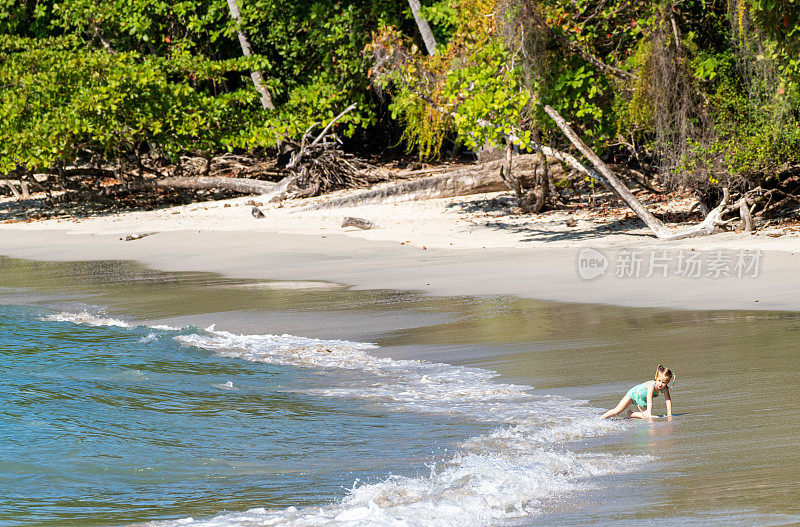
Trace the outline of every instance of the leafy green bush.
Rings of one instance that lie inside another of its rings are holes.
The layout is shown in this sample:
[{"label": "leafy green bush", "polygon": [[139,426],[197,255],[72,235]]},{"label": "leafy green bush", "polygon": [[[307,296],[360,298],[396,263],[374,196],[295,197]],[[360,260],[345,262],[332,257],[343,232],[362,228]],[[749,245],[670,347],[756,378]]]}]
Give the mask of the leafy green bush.
[{"label": "leafy green bush", "polygon": [[[634,144],[641,158],[688,186],[716,185],[737,177],[754,184],[787,164],[798,162],[800,110],[799,0],[689,0],[681,3],[611,0],[599,4],[590,0],[425,0],[422,11],[439,41],[436,56],[428,57],[417,48],[419,37],[406,0],[238,0],[242,15],[241,27],[231,19],[226,2],[215,0],[39,0],[35,2],[0,0],[0,142],[0,173],[17,167],[46,168],[88,154],[111,162],[152,149],[174,157],[181,153],[273,147],[281,137],[297,138],[314,123],[328,121],[354,101],[359,106],[335,125],[339,134],[359,139],[369,130],[392,128],[398,122],[407,147],[425,157],[439,156],[445,139],[472,149],[512,141],[525,150],[537,129],[558,148],[571,148],[539,108],[546,103],[557,109],[598,153],[623,157]],[[277,108],[274,112],[263,112],[248,74],[260,69]],[[243,59],[236,31],[247,31],[257,55]],[[377,98],[371,84],[381,87],[389,97]],[[675,154],[687,154],[676,167]]]},{"label": "leafy green bush", "polygon": [[6,91],[0,105],[0,172],[8,172],[20,164],[34,168],[72,160],[83,150],[112,160],[132,153],[147,142],[156,144],[171,156],[183,151],[212,150],[226,147],[255,96],[252,90],[231,92],[221,96],[215,96],[193,89],[190,81],[210,81],[225,73],[247,68],[252,61],[236,59],[211,63],[199,61],[177,49],[171,58],[145,57],[136,52],[109,53],[98,50],[87,51],[73,38],[28,39],[0,37],[0,84],[15,87]]},{"label": "leafy green bush", "polygon": [[[297,138],[314,122],[327,121],[354,101],[359,107],[337,123],[338,131],[348,137],[377,124],[376,110],[381,103],[370,91],[367,73],[370,65],[362,50],[381,21],[402,24],[406,2],[400,0],[342,1],[327,0],[284,2],[273,0],[238,0],[243,16],[241,28],[231,18],[226,2],[208,0],[168,2],[161,0],[74,0],[27,2],[0,0],[0,81],[3,87],[0,130],[0,173],[20,165],[39,170],[56,163],[70,163],[80,152],[111,161],[152,148],[171,156],[184,152],[202,152],[274,146],[283,136]],[[262,110],[248,74],[255,69],[261,70],[278,109],[270,114]],[[236,36],[239,28],[248,32],[257,55],[244,59]]]}]

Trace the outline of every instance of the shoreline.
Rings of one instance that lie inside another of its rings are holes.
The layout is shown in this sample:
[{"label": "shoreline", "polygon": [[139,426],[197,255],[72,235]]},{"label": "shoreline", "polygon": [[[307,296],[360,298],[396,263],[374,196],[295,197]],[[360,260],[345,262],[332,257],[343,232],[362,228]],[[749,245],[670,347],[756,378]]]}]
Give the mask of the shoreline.
[{"label": "shoreline", "polygon": [[[201,222],[202,207],[186,223],[199,228],[168,228],[169,211],[87,219],[66,228],[40,224],[0,229],[0,252],[29,261],[7,262],[8,277],[18,264],[21,278],[46,288],[53,276],[74,303],[101,307],[100,316],[182,327],[184,322],[201,328],[215,324],[224,350],[235,350],[233,368],[176,351],[172,340],[154,365],[131,362],[144,372],[193,372],[228,416],[243,400],[286,408],[286,393],[298,393],[304,401],[329,389],[332,398],[361,401],[396,404],[389,410],[416,419],[418,399],[423,413],[442,408],[441,416],[467,421],[464,405],[471,402],[494,417],[509,403],[511,417],[527,409],[521,431],[507,426],[499,436],[485,429],[466,436],[463,445],[477,445],[480,460],[496,454],[487,464],[455,463],[459,478],[414,479],[458,498],[464,472],[497,486],[504,497],[529,473],[534,490],[542,486],[542,467],[552,467],[560,489],[573,466],[586,484],[584,464],[597,453],[596,471],[619,459],[605,477],[620,484],[588,486],[587,499],[543,501],[542,514],[530,517],[540,524],[596,523],[608,518],[642,519],[618,503],[635,504],[634,510],[655,510],[644,519],[662,520],[659,506],[676,511],[674,525],[722,514],[743,523],[796,521],[791,453],[794,434],[786,419],[762,403],[774,400],[791,385],[792,333],[798,315],[751,310],[798,309],[793,297],[797,260],[786,240],[754,239],[751,248],[763,250],[763,265],[758,277],[707,279],[645,277],[580,279],[576,263],[579,252],[589,247],[615,257],[624,249],[705,252],[742,248],[742,237],[726,235],[676,244],[621,234],[550,244],[529,242],[525,246],[459,247],[364,239],[364,235],[400,236],[393,231],[341,231],[334,220],[348,209],[314,222],[300,213],[289,227],[305,232],[284,232],[263,220],[250,220],[251,231]],[[613,422],[598,420],[599,407],[607,408],[657,360],[684,370],[677,421],[618,423],[631,429],[619,435]],[[308,354],[276,352],[281,368],[313,365],[310,377],[324,383],[319,391],[310,390],[291,373],[285,380],[258,370],[253,394],[237,391],[247,387],[249,354],[268,353],[271,339],[321,338],[379,345],[365,356],[348,352],[331,356],[311,347]],[[239,487],[220,491],[221,496],[239,495],[234,507],[224,499],[193,510],[177,507],[160,514],[179,523],[186,517],[225,524],[228,510],[266,516],[316,513],[293,502],[269,502],[267,497]],[[637,492],[652,470],[667,473],[658,495]],[[542,397],[543,405],[508,400],[508,386]],[[472,376],[457,377],[464,367],[486,371],[469,399]],[[302,484],[278,474],[275,484],[302,496]],[[766,438],[788,445],[775,455],[757,450]],[[756,416],[759,426],[728,427],[729,423],[742,415]],[[740,386],[726,381],[731,371],[748,371],[748,382]],[[408,428],[442,447],[441,438],[414,424]],[[336,496],[307,504],[332,509],[344,502]],[[456,216],[432,228],[463,228],[466,220]],[[176,315],[159,321],[143,315],[154,307]],[[650,455],[642,470],[630,471],[633,456]],[[117,341],[102,341],[99,346],[125,358]],[[696,496],[728,496],[712,508]],[[133,241],[121,240],[123,233],[158,232]],[[562,305],[515,298],[542,299],[547,293],[554,300],[579,303]],[[150,350],[137,339],[149,332],[139,327],[130,344]],[[743,312],[692,312],[685,309],[748,309]],[[733,398],[707,391],[708,384],[724,387]],[[459,445],[447,462],[472,451]],[[635,310],[593,305],[599,303],[645,307]],[[613,435],[595,432],[593,426],[614,426]],[[194,343],[213,353],[215,339]],[[535,457],[543,440],[550,446],[542,459]],[[249,206],[219,210],[249,215]],[[400,371],[408,359],[425,367]],[[390,289],[418,290],[431,296],[395,292]],[[475,300],[461,295],[504,295]],[[71,264],[77,260],[102,260],[106,263]],[[748,293],[764,299],[748,306]],[[62,264],[30,264],[31,260],[66,262]],[[175,305],[193,312],[174,314]],[[479,240],[493,236],[482,229]],[[184,333],[205,334],[186,327]],[[380,477],[377,486],[393,480]]]},{"label": "shoreline", "polygon": [[[541,300],[676,309],[800,311],[800,297],[794,293],[800,267],[800,238],[786,235],[781,237],[729,233],[662,243],[627,217],[624,208],[603,221],[588,213],[558,211],[533,217],[493,213],[491,207],[504,193],[457,198],[383,204],[314,211],[298,211],[296,207],[262,206],[266,219],[252,219],[248,197],[155,210],[97,216],[71,221],[53,220],[0,224],[0,255],[43,261],[132,260],[157,270],[215,272],[228,278],[333,282],[359,289],[412,290],[438,296],[512,296]],[[604,273],[587,280],[577,262],[585,263],[586,253],[606,257]],[[339,227],[344,216],[362,217],[376,222],[379,228],[367,230]],[[703,268],[680,274],[680,264],[693,253]],[[141,239],[125,242],[125,235],[149,234]],[[567,218],[577,219],[577,227],[566,227]],[[728,272],[719,273],[722,260]],[[717,260],[716,272],[710,260]]]}]

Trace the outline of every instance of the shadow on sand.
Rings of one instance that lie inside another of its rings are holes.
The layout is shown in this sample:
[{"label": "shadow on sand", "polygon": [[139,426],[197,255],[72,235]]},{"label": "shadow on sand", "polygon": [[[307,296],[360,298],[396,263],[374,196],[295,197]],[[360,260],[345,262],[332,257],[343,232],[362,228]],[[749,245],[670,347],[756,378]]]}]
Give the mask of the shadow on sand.
[{"label": "shadow on sand", "polygon": [[82,219],[98,216],[106,216],[135,211],[147,211],[194,203],[200,203],[211,200],[225,199],[239,195],[231,192],[201,191],[182,191],[165,191],[142,193],[131,193],[115,196],[104,196],[96,195],[89,199],[82,199],[74,195],[68,201],[61,198],[49,199],[43,194],[37,194],[28,199],[18,200],[8,199],[0,202],[0,222],[12,223],[51,219]]},{"label": "shadow on sand", "polygon": [[[458,212],[468,214],[494,213],[491,217],[487,217],[484,222],[478,222],[481,226],[517,235],[521,242],[570,241],[591,240],[618,234],[640,238],[650,238],[654,236],[643,221],[637,217],[605,218],[599,213],[592,218],[593,225],[584,228],[570,227],[566,224],[566,219],[554,217],[552,221],[548,221],[546,216],[537,218],[538,221],[519,221],[525,216],[511,212],[511,208],[516,205],[516,200],[510,196],[488,199],[483,199],[460,203],[450,203],[447,207]],[[702,222],[700,213],[668,212],[653,214],[666,224]]]},{"label": "shadow on sand", "polygon": [[523,215],[511,213],[509,209],[515,205],[515,200],[511,198],[500,198],[448,204],[448,208],[465,214],[506,212],[502,215],[493,215],[478,223],[484,227],[506,232],[518,236],[519,241],[526,242],[549,241],[572,241],[596,239],[615,234],[622,234],[646,238],[652,236],[649,232],[635,232],[647,226],[637,218],[615,219],[595,224],[588,228],[568,227],[565,219],[555,219],[551,221],[519,222]]}]

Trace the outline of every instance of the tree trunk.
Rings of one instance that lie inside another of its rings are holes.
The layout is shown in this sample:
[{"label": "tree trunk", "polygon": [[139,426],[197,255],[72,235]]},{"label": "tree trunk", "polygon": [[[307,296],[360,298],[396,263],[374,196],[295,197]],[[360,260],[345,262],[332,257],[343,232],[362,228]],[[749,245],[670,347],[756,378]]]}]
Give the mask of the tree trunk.
[{"label": "tree trunk", "polygon": [[[541,147],[537,148],[537,154],[540,162],[537,169],[539,193],[536,196],[536,200],[531,209],[531,213],[538,214],[542,210],[547,200],[549,194],[551,177],[546,157]],[[539,146],[540,136],[538,127],[534,132],[534,139]]]},{"label": "tree trunk", "polygon": [[[319,204],[303,208],[302,210],[312,210],[356,206],[373,203],[389,203],[450,197],[507,190],[508,186],[499,174],[500,168],[506,160],[496,160],[483,164],[457,169],[447,173],[383,185],[348,196],[330,199]],[[537,155],[529,154],[514,156],[513,167],[514,172],[532,172],[540,162]],[[561,162],[549,158],[548,163],[552,164],[551,170],[560,170]]]},{"label": "tree trunk", "polygon": [[275,183],[242,178],[212,177],[166,177],[164,178],[159,178],[133,181],[129,183],[129,188],[134,189],[175,188],[181,188],[198,190],[209,189],[214,189],[229,190],[246,194],[264,194],[274,189]]},{"label": "tree trunk", "polygon": [[[241,26],[241,15],[236,0],[227,0],[231,16],[236,22],[238,27],[237,30],[238,37],[243,53],[246,57],[253,55],[252,49],[247,34]],[[251,78],[256,89],[260,95],[262,106],[265,110],[275,111],[271,95],[264,84],[262,72],[256,70],[251,73]]]},{"label": "tree trunk", "polygon": [[752,215],[749,208],[750,204],[747,198],[743,197],[739,202],[739,206],[740,216],[742,220],[743,228],[744,232],[753,232],[753,224]]},{"label": "tree trunk", "polygon": [[722,201],[701,223],[683,230],[675,230],[667,227],[648,210],[644,206],[615,175],[608,167],[580,138],[563,118],[547,104],[543,109],[554,121],[572,143],[594,166],[605,178],[625,203],[639,216],[658,238],[671,240],[711,234],[715,228],[723,224],[721,217],[726,207],[728,199],[728,191],[724,188],[724,197]]},{"label": "tree trunk", "polygon": [[434,55],[436,50],[437,44],[431,29],[427,21],[421,17],[420,12],[421,5],[419,0],[408,0],[415,20],[429,55]]},{"label": "tree trunk", "polygon": [[21,194],[17,190],[16,188],[10,180],[2,180],[0,183],[6,185],[11,191],[14,196],[17,200],[21,200],[22,198]]}]

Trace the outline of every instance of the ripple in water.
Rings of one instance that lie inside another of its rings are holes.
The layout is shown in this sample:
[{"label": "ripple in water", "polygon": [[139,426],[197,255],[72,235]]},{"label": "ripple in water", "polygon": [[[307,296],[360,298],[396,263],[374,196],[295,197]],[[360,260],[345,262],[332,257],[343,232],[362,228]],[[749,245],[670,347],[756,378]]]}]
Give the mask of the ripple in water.
[{"label": "ripple in water", "polygon": [[[363,525],[487,525],[536,516],[553,499],[568,499],[572,493],[591,487],[596,477],[635,469],[649,458],[576,452],[574,442],[619,429],[620,424],[597,420],[598,410],[562,397],[533,395],[530,387],[496,382],[496,373],[483,369],[413,360],[396,360],[371,356],[372,344],[281,335],[237,335],[212,328],[140,328],[108,316],[83,312],[50,314],[43,323],[68,335],[64,325],[75,327],[72,343],[92,341],[73,365],[66,356],[44,355],[42,362],[67,361],[68,380],[53,375],[52,392],[83,400],[84,404],[49,407],[33,415],[61,429],[61,441],[98,441],[95,449],[76,446],[72,458],[65,456],[75,479],[118,469],[121,483],[99,482],[91,491],[116,512],[100,513],[106,521],[139,521],[155,517],[180,519],[150,521],[150,526]],[[128,495],[138,508],[126,507],[108,495],[128,490],[132,473],[141,471],[136,482],[145,486],[145,496]],[[24,431],[44,448],[51,439],[29,427]],[[40,501],[55,503],[71,492],[66,486]],[[283,491],[260,492],[253,489],[270,482]],[[215,497],[198,505],[198,494],[206,490]],[[208,483],[228,478],[240,481],[236,485]],[[86,372],[86,355],[93,356],[95,367]],[[76,468],[75,459],[89,457],[84,468]],[[120,349],[101,352],[110,340]],[[245,511],[214,514],[214,508]],[[450,454],[433,450],[443,446],[454,450]],[[45,375],[44,369],[33,369],[28,374]],[[342,496],[341,484],[347,481],[349,490]],[[261,499],[264,507],[248,508]],[[72,420],[72,430],[63,429]]]}]

